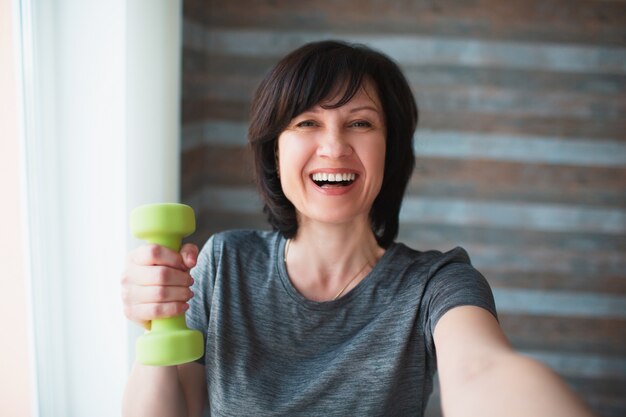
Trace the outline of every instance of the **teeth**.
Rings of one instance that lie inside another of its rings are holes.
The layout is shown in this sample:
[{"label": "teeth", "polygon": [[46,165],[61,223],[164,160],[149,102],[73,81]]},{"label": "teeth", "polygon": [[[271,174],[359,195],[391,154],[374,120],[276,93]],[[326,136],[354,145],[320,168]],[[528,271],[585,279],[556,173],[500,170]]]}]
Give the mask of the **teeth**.
[{"label": "teeth", "polygon": [[332,182],[347,181],[352,181],[356,179],[356,174],[352,173],[316,173],[311,176],[314,181],[328,181]]}]

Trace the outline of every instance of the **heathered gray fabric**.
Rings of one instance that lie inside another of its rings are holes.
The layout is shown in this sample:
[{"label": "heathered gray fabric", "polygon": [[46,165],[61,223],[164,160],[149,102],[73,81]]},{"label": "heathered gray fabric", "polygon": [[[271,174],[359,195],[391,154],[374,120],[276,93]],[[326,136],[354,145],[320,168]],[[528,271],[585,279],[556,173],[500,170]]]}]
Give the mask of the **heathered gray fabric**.
[{"label": "heathered gray fabric", "polygon": [[205,364],[211,416],[421,416],[431,392],[436,360],[432,335],[438,319],[450,308],[461,305],[477,305],[496,314],[492,293],[486,280],[472,266],[465,250],[458,248],[445,253],[435,251],[417,252],[401,244],[392,244],[370,274],[352,290],[336,301],[316,302],[306,299],[295,290],[288,278],[283,258],[285,239],[276,232],[254,231],[231,231],[212,236],[201,252],[198,265],[193,271],[195,294],[187,314],[188,325],[204,333],[206,352],[199,362]]}]

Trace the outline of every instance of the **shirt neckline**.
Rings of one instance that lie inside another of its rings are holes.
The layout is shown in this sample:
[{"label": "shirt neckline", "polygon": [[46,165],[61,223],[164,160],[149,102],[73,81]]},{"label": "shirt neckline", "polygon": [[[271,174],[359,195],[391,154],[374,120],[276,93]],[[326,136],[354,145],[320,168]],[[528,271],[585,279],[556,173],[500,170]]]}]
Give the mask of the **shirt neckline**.
[{"label": "shirt neckline", "polygon": [[283,256],[287,239],[281,234],[277,232],[278,238],[274,246],[275,254],[275,267],[283,287],[289,297],[299,304],[309,309],[318,310],[332,310],[349,303],[356,298],[367,288],[374,284],[382,276],[379,272],[388,263],[390,258],[398,246],[394,241],[386,250],[383,255],[374,266],[374,267],[356,286],[336,300],[320,301],[315,301],[307,298],[296,289],[289,278]]}]

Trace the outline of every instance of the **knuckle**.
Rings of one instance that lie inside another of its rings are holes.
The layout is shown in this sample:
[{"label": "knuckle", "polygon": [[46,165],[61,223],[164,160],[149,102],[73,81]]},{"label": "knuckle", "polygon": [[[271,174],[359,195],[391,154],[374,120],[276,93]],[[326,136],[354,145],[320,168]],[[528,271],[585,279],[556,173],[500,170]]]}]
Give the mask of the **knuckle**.
[{"label": "knuckle", "polygon": [[181,307],[182,303],[169,302],[167,303],[158,303],[155,307],[154,313],[155,317],[162,318],[175,316],[180,314],[185,310]]},{"label": "knuckle", "polygon": [[152,245],[148,245],[147,250],[148,255],[151,260],[157,260],[161,256],[162,250],[161,246],[154,244],[150,244]]},{"label": "knuckle", "polygon": [[167,314],[167,304],[161,303],[159,303],[155,305],[153,309],[153,313],[154,317],[165,317]]},{"label": "knuckle", "polygon": [[198,247],[194,244],[188,243],[183,246],[184,252],[187,254],[195,255],[199,252]]},{"label": "knuckle", "polygon": [[167,283],[169,276],[170,273],[169,268],[161,266],[162,267],[157,267],[156,272],[157,270],[156,275],[157,283],[162,284],[163,284]]},{"label": "knuckle", "polygon": [[155,287],[155,289],[156,294],[155,295],[157,299],[157,300],[162,301],[167,299],[168,291],[167,287],[163,286],[159,286]]}]

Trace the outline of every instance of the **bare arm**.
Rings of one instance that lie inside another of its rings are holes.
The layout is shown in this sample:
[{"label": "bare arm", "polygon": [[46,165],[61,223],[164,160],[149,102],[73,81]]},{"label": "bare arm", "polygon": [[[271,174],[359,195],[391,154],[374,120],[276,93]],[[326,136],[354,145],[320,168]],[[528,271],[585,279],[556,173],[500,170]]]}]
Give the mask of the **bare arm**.
[{"label": "bare arm", "polygon": [[177,366],[161,367],[147,366],[135,363],[131,372],[124,395],[123,406],[123,417],[151,416],[158,417],[180,416],[201,417],[206,401],[206,384],[203,365],[192,363]]},{"label": "bare arm", "polygon": [[[152,319],[183,314],[192,295],[189,287],[193,281],[188,271],[196,264],[198,249],[193,245],[184,245],[180,253],[153,245],[146,245],[136,249],[130,254],[122,281],[122,295],[125,313],[129,319],[149,329]],[[200,417],[207,400],[204,366],[197,363],[192,363],[176,366],[147,366],[135,363],[128,380],[124,394],[123,407],[123,417],[155,416],[160,417],[181,417],[186,416]]]},{"label": "bare arm", "polygon": [[565,383],[551,370],[538,362],[517,353],[511,348],[494,317],[487,311],[478,307],[465,306],[452,309],[443,316],[436,325],[434,336],[440,380],[443,412],[446,417],[480,416],[485,417],[493,416],[574,417],[589,417],[593,414],[569,389]]}]

